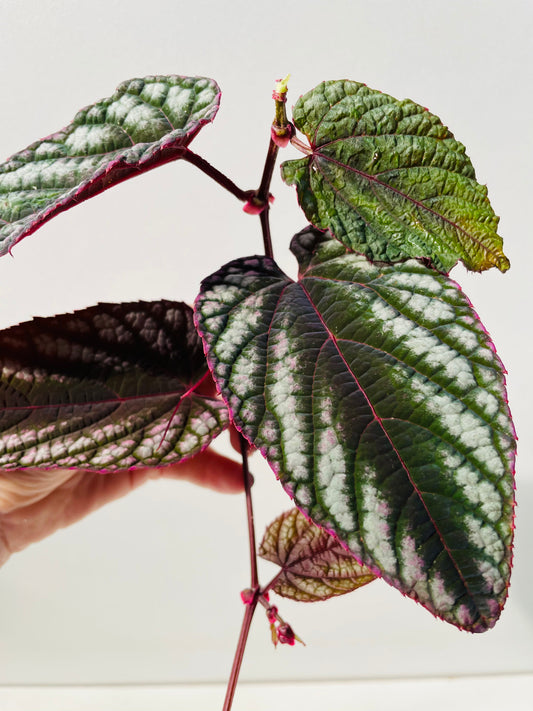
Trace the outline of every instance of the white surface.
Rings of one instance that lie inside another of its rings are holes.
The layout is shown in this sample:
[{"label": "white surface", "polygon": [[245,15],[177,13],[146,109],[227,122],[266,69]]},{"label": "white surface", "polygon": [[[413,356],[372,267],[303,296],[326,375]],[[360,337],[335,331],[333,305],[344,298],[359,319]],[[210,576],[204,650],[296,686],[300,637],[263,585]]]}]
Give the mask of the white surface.
[{"label": "white surface", "polygon": [[[258,186],[272,117],[272,80],[291,71],[289,103],[324,79],[352,78],[399,97],[408,96],[436,112],[465,144],[498,214],[512,268],[508,274],[467,275],[460,267],[451,274],[462,284],[490,332],[509,371],[510,400],[519,433],[517,545],[510,601],[494,631],[475,637],[451,628],[379,581],[350,596],[314,607],[280,601],[280,610],[307,643],[307,648],[270,650],[266,620],[256,619],[243,669],[244,680],[324,679],[533,672],[532,566],[533,506],[531,415],[531,283],[532,245],[530,221],[533,93],[531,85],[533,4],[528,0],[373,1],[347,0],[266,3],[163,0],[119,0],[15,2],[0,2],[0,156],[6,156],[66,124],[80,107],[111,93],[121,80],[153,73],[212,75],[222,86],[222,107],[213,125],[203,130],[192,147],[245,188]],[[240,498],[225,498],[176,482],[154,483],[15,557],[0,572],[0,684],[222,682],[228,673],[242,613],[238,591],[248,584],[244,505]],[[15,248],[13,257],[0,259],[0,328],[37,315],[59,313],[103,301],[167,298],[192,301],[201,279],[234,257],[262,251],[258,221],[242,213],[239,204],[190,165],[173,164],[127,183],[58,217]],[[281,267],[295,274],[295,261],[286,248],[291,235],[305,224],[292,190],[282,185],[276,172],[272,221],[276,254]],[[267,523],[290,504],[263,462],[252,459],[259,536]],[[487,707],[494,697],[484,691]]]},{"label": "white surface", "polygon": [[[301,707],[309,711],[322,711],[333,708],[337,711],[352,711],[357,708],[366,711],[411,711],[428,707],[435,711],[478,711],[500,711],[505,708],[514,711],[531,711],[531,700],[533,693],[533,675],[512,675],[508,676],[460,678],[314,683],[274,683],[266,684],[248,683],[240,685],[234,698],[233,711],[270,711],[274,708],[281,711]],[[190,711],[211,711],[222,706],[225,693],[224,684],[203,685],[108,687],[19,688],[0,689],[0,703],[3,711],[93,711],[174,711],[181,708]]]}]

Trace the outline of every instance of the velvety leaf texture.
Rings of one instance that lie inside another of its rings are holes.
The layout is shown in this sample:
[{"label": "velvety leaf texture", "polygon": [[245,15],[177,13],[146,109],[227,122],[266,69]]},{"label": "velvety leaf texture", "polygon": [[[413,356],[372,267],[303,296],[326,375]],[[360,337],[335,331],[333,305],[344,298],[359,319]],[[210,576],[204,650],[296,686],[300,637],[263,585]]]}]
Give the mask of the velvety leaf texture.
[{"label": "velvety leaf texture", "polygon": [[477,633],[494,625],[507,595],[511,564],[515,435],[507,403],[503,367],[475,311],[456,283],[413,260],[392,267],[373,265],[363,257],[312,230],[298,235],[292,243],[301,265],[300,279],[295,283],[265,256],[235,260],[204,281],[195,309],[195,319],[203,337],[210,367],[238,428],[262,452],[299,508],[319,525],[336,534],[362,564],[448,622]]},{"label": "velvety leaf texture", "polygon": [[221,401],[194,392],[208,372],[200,340],[195,330],[190,307],[177,302],[157,301],[120,304],[103,304],[70,314],[33,320],[0,332],[0,469],[31,467],[75,467],[106,471],[174,463],[193,455],[207,446],[228,424],[227,409]]},{"label": "velvety leaf texture", "polygon": [[113,96],[98,102],[78,112],[71,124],[62,130],[34,143],[24,150],[14,155],[0,167],[0,255],[5,254],[19,241],[57,214],[131,177],[181,157],[187,146],[202,127],[214,119],[219,106],[220,90],[212,79],[175,76],[149,76],[123,82]]},{"label": "velvety leaf texture", "polygon": [[307,217],[317,228],[326,229],[352,250],[363,254],[373,261],[396,262],[412,257],[429,259],[438,270],[447,273],[460,259],[470,270],[481,271],[494,266],[505,272],[510,265],[502,250],[502,241],[497,232],[498,220],[488,200],[486,187],[476,182],[474,170],[463,146],[435,115],[410,100],[400,101],[359,83],[348,81],[327,81],[300,98],[294,108],[293,121],[310,141],[310,155],[302,159],[285,162],[282,166],[282,176],[287,183],[296,185],[300,204]]},{"label": "velvety leaf texture", "polygon": [[304,602],[312,602],[321,601],[351,592],[375,579],[374,575],[366,568],[358,564],[354,557],[344,548],[334,536],[316,526],[296,508],[281,515],[268,527],[259,549],[259,555],[263,558],[279,565],[282,570],[272,589],[281,596]]}]

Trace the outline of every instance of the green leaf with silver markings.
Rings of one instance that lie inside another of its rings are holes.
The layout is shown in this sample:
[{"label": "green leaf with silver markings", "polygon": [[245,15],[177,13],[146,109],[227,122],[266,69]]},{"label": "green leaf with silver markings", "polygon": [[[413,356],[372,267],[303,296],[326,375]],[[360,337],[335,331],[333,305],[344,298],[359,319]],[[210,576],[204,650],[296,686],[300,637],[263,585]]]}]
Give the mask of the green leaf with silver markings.
[{"label": "green leaf with silver markings", "polygon": [[261,557],[280,566],[281,570],[272,589],[277,594],[297,601],[310,602],[324,601],[332,597],[350,593],[374,580],[376,576],[363,566],[359,565],[353,556],[340,543],[336,538],[307,519],[298,509],[294,508],[278,517],[268,526],[258,551]]},{"label": "green leaf with silver markings", "polygon": [[318,228],[326,230],[353,251],[366,255],[370,260],[392,263],[411,257],[428,259],[437,270],[447,273],[460,260],[472,271],[482,271],[495,266],[502,271],[509,269],[509,262],[502,250],[502,239],[497,233],[498,220],[488,200],[486,187],[476,182],[474,170],[463,146],[435,115],[410,100],[401,101],[353,81],[327,81],[298,99],[294,108],[293,119],[296,127],[306,135],[310,143],[309,155],[303,159],[287,161],[282,166],[282,176],[289,185],[296,185],[300,204],[307,218]]},{"label": "green leaf with silver markings", "polygon": [[125,180],[183,156],[188,145],[204,125],[213,121],[219,107],[220,93],[218,85],[210,78],[172,76],[151,76],[129,80],[121,84],[113,95],[78,112],[71,124],[60,131],[34,143],[24,150],[14,155],[0,167],[0,255],[7,253],[19,241],[59,213]]},{"label": "green leaf with silver markings", "polygon": [[210,378],[200,340],[195,330],[190,307],[180,302],[157,301],[119,304],[102,304],[70,314],[33,320],[0,332],[0,469],[13,469],[32,467],[76,467],[103,472],[176,463],[201,451],[229,424],[226,406],[210,394]]},{"label": "green leaf with silver markings", "polygon": [[413,260],[393,266],[377,266],[314,230],[307,230],[294,238],[292,247],[300,263],[300,278],[294,283],[271,259],[256,256],[233,261],[205,280],[195,306],[195,321],[204,341],[208,363],[237,428],[261,450],[298,507],[347,546],[359,562],[448,622],[477,633],[495,625],[507,595],[511,565],[515,436],[506,397],[503,367],[473,307],[455,282]]}]

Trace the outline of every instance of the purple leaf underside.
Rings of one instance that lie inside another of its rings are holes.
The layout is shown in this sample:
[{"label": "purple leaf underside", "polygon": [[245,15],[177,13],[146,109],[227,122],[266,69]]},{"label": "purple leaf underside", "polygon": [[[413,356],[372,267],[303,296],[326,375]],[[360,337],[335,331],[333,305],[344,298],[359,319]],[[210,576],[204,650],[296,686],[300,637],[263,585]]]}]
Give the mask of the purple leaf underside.
[{"label": "purple leaf underside", "polygon": [[280,516],[268,526],[259,549],[259,556],[282,567],[272,588],[276,594],[299,601],[308,602],[323,601],[335,596],[347,594],[374,580],[375,576],[366,568],[358,564],[354,557],[342,546],[336,538],[314,524],[296,508]]}]

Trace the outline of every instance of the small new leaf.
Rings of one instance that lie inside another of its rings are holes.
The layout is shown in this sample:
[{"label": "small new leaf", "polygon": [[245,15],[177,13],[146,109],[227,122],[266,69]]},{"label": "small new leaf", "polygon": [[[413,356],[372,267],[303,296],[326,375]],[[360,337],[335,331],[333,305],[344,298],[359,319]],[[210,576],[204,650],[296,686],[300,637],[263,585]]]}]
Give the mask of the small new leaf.
[{"label": "small new leaf", "polygon": [[279,565],[282,569],[272,589],[281,596],[304,602],[315,602],[351,592],[375,579],[371,571],[358,563],[355,559],[339,542],[336,538],[307,519],[299,510],[295,508],[278,517],[267,529],[259,548],[259,555],[263,558]]},{"label": "small new leaf", "polygon": [[437,270],[447,273],[460,259],[469,270],[482,271],[495,266],[502,271],[509,269],[509,262],[502,251],[502,240],[497,233],[498,220],[488,200],[486,187],[476,182],[474,170],[463,146],[435,115],[410,100],[401,101],[353,81],[327,81],[300,98],[294,106],[294,125],[307,136],[311,147],[310,155],[302,159],[285,162],[282,166],[282,176],[289,185],[296,185],[300,204],[308,219],[318,228],[328,231],[351,250],[366,255],[370,260],[392,263],[411,257],[428,259]]},{"label": "small new leaf", "polygon": [[464,629],[480,633],[495,624],[508,593],[513,528],[515,435],[507,402],[503,365],[475,311],[456,283],[413,259],[393,266],[376,265],[313,229],[305,231],[293,239],[293,249],[300,263],[300,277],[295,283],[268,257],[235,259],[203,282],[194,315],[204,342],[210,368],[238,429],[260,449],[299,508],[346,544],[358,561],[439,616]]},{"label": "small new leaf", "polygon": [[71,124],[60,131],[34,143],[24,150],[14,155],[0,167],[0,256],[10,251],[14,245],[57,214],[125,180],[183,156],[185,149],[202,127],[213,120],[218,110],[220,95],[219,87],[212,79],[175,76],[150,76],[123,82],[111,97],[100,101],[78,112]]},{"label": "small new leaf", "polygon": [[196,391],[210,382],[200,340],[195,330],[190,307],[177,302],[158,301],[120,304],[103,304],[70,314],[33,320],[0,332],[0,469],[34,467],[70,467],[107,471],[176,463],[204,449],[228,424],[228,411],[221,401]]}]

